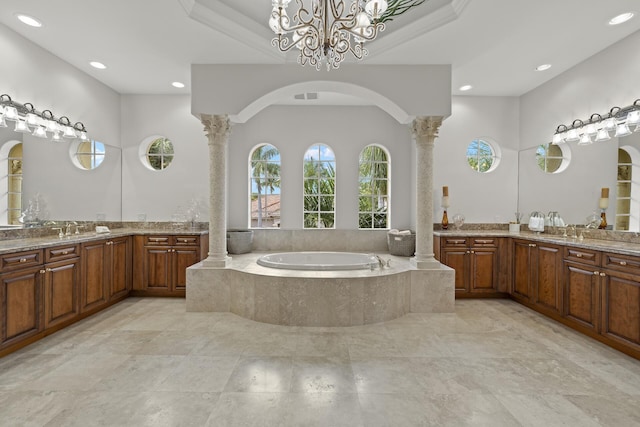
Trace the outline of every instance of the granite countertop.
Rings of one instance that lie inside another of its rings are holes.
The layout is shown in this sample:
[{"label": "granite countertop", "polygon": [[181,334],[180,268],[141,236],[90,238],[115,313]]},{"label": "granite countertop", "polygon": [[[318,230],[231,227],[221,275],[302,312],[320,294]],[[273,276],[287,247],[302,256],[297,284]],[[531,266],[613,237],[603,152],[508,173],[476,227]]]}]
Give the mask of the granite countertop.
[{"label": "granite countertop", "polygon": [[50,236],[27,238],[7,239],[0,242],[0,255],[20,251],[34,250],[63,245],[68,244],[72,244],[114,238],[123,236],[140,235],[203,235],[208,234],[208,230],[174,229],[176,230],[144,228],[114,228],[108,233],[84,232],[86,233],[75,234],[61,238],[54,236]]},{"label": "granite countertop", "polygon": [[[640,256],[640,244],[636,243],[614,240],[593,239],[588,237],[581,240],[573,238],[550,234],[529,232],[528,231],[516,233],[505,230],[443,230],[441,231],[434,231],[434,236],[445,237],[449,236],[470,237],[507,237],[518,238],[561,245],[608,252],[612,253],[635,256]],[[585,231],[586,236],[592,231]]]}]

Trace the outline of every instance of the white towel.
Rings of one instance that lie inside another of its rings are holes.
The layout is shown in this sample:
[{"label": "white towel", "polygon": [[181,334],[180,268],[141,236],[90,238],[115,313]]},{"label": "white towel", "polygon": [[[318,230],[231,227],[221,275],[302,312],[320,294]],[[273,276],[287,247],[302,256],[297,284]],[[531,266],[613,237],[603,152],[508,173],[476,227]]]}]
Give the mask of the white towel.
[{"label": "white towel", "polygon": [[411,233],[411,231],[409,230],[402,230],[404,231],[400,231],[396,234],[403,235],[410,235]]}]

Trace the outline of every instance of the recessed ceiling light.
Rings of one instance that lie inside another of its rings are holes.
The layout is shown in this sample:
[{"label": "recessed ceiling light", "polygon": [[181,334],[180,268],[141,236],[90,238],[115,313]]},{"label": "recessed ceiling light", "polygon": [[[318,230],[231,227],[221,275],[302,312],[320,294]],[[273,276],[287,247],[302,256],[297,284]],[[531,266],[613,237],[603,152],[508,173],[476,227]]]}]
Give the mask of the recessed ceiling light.
[{"label": "recessed ceiling light", "polygon": [[100,62],[96,61],[91,61],[89,64],[93,67],[99,69],[105,69],[107,68],[106,65]]},{"label": "recessed ceiling light", "polygon": [[536,71],[543,71],[547,70],[551,68],[551,64],[542,64],[535,68]]},{"label": "recessed ceiling light", "polygon": [[618,25],[623,23],[626,22],[632,18],[633,18],[634,14],[633,12],[627,12],[616,16],[609,20],[609,25]]},{"label": "recessed ceiling light", "polygon": [[473,88],[472,87],[471,85],[464,85],[459,88],[460,91],[467,91]]},{"label": "recessed ceiling light", "polygon": [[172,81],[172,86],[178,88],[184,88],[185,86],[185,84],[181,82],[175,81],[173,83]]},{"label": "recessed ceiling light", "polygon": [[42,22],[35,18],[31,16],[23,14],[17,14],[16,17],[23,23],[30,26],[35,27],[37,28],[42,27]]}]

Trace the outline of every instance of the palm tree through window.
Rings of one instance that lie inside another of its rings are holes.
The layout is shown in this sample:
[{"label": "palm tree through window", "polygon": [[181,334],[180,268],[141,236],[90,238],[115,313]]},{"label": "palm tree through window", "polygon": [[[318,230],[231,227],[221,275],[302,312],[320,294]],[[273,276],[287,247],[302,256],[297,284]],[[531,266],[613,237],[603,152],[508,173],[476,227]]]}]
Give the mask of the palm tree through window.
[{"label": "palm tree through window", "polygon": [[258,228],[280,226],[280,188],[281,184],[280,173],[280,154],[275,146],[268,144],[264,144],[257,147],[252,151],[250,161],[250,204],[251,208],[250,217],[250,226]]}]

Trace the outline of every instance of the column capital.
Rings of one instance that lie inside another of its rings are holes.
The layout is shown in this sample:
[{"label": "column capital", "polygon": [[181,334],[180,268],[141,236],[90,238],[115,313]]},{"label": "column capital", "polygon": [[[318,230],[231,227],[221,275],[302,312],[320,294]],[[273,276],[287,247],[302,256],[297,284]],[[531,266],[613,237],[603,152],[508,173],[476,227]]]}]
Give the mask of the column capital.
[{"label": "column capital", "polygon": [[209,115],[203,114],[201,117],[201,121],[204,126],[204,130],[210,143],[227,143],[231,130],[231,124],[228,115]]},{"label": "column capital", "polygon": [[416,141],[424,140],[433,142],[438,135],[438,131],[443,121],[443,117],[437,116],[423,116],[419,117],[416,117],[412,123],[412,133]]}]

